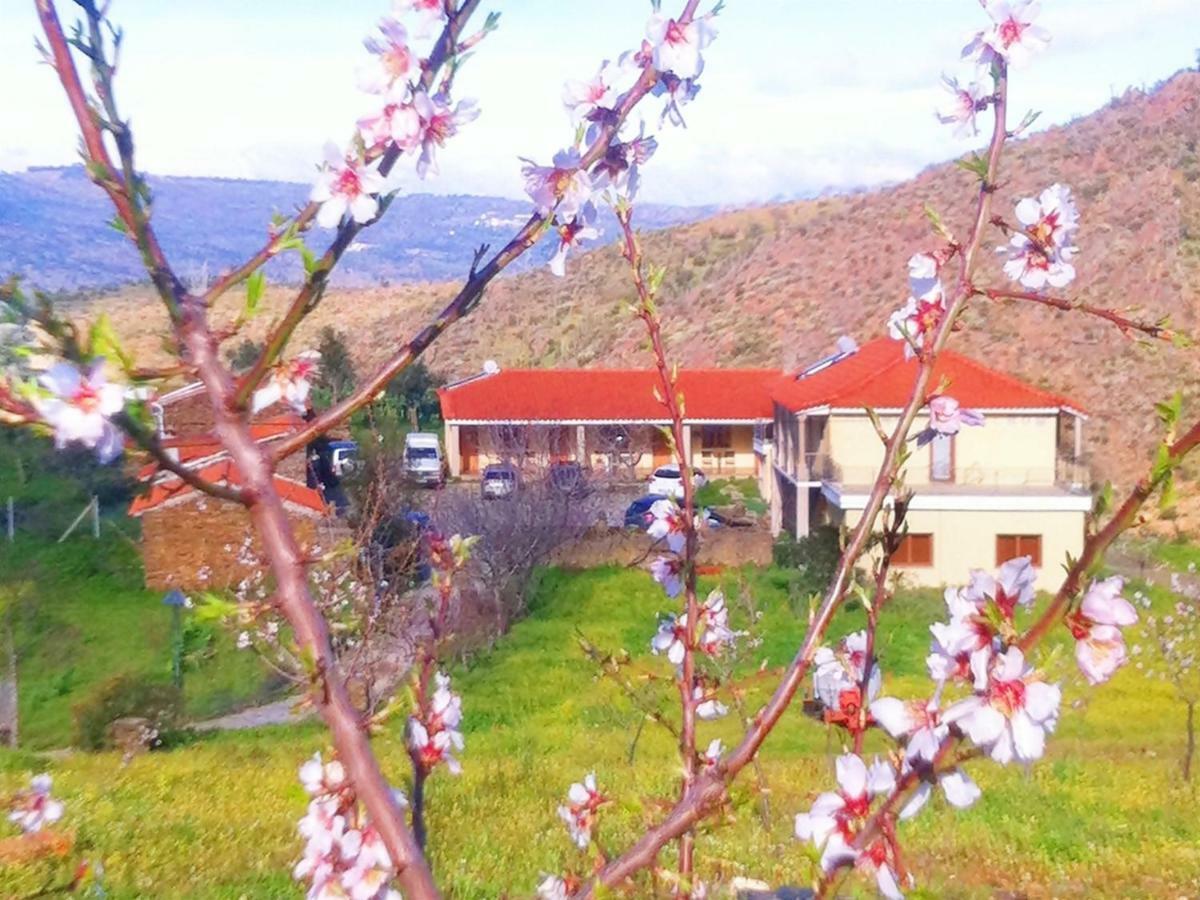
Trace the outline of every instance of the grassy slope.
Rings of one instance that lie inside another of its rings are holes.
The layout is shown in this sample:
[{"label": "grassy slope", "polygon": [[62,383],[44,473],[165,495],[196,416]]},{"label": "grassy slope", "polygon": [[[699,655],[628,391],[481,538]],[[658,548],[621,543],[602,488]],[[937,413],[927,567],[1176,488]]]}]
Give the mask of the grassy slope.
[{"label": "grassy slope", "polygon": [[[610,847],[625,847],[646,819],[661,814],[659,798],[674,793],[670,739],[647,728],[631,766],[627,756],[638,719],[610,682],[596,682],[574,646],[577,626],[600,646],[629,649],[647,671],[665,672],[662,661],[642,659],[655,614],[666,605],[647,577],[637,572],[598,570],[581,574],[547,573],[531,613],[493,653],[457,675],[467,715],[465,774],[458,780],[439,772],[432,786],[433,861],[451,897],[527,896],[541,872],[582,865],[554,813],[565,787],[593,768],[617,802],[602,819],[600,839]],[[1048,760],[1029,771],[976,766],[985,800],[969,812],[951,815],[939,803],[904,830],[913,867],[922,881],[916,897],[985,897],[998,890],[1034,897],[1192,896],[1200,887],[1200,812],[1194,792],[1175,783],[1181,733],[1168,690],[1127,669],[1102,691],[1084,690],[1062,648],[1042,663],[1068,679],[1065,715]],[[113,755],[81,755],[51,764],[82,844],[105,858],[112,896],[293,897],[286,870],[300,849],[291,832],[305,802],[293,776],[296,763],[325,743],[317,727],[212,737],[187,748],[140,758],[123,768]],[[767,746],[766,769],[771,791],[771,829],[760,827],[745,783],[735,789],[732,817],[706,829],[699,842],[704,877],[746,874],[776,882],[804,883],[812,873],[812,859],[791,836],[791,817],[831,782],[828,753],[837,747],[824,730],[790,712]],[[885,618],[881,649],[889,690],[905,694],[926,688],[921,672],[927,622],[941,611],[937,596],[917,593],[898,602]],[[788,603],[784,573],[751,573],[768,635],[761,650],[773,667],[787,661],[801,628]],[[0,757],[0,795],[40,764],[24,756]],[[386,769],[400,777],[406,763],[394,730],[377,741]],[[40,886],[48,872],[0,873],[24,887]],[[703,724],[702,738],[735,736],[733,724]],[[839,631],[855,628],[861,614],[843,615]]]},{"label": "grassy slope", "polygon": [[[162,592],[144,590],[138,553],[132,541],[106,523],[101,541],[94,541],[89,534],[73,536],[61,545],[24,537],[0,550],[0,591],[5,599],[20,597],[16,636],[18,650],[22,740],[25,746],[36,748],[65,746],[72,738],[71,707],[97,685],[120,673],[140,673],[152,678],[168,679],[170,659],[170,612],[161,604]],[[263,676],[258,661],[248,654],[236,653],[226,633],[216,633],[212,657],[184,677],[188,715],[201,718],[253,700],[263,689]]]}]

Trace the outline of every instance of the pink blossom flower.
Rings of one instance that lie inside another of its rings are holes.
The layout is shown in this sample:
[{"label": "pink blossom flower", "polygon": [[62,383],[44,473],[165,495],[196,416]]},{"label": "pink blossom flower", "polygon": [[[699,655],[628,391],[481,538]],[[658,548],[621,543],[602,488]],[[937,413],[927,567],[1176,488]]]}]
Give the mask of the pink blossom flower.
[{"label": "pink blossom flower", "polygon": [[416,92],[412,102],[421,120],[420,142],[421,154],[416,167],[417,174],[423,179],[429,171],[437,174],[436,151],[450,138],[456,135],[461,127],[477,118],[480,111],[473,100],[463,100],[451,109],[449,98],[442,94],[431,96],[424,92]]},{"label": "pink blossom flower", "polygon": [[630,141],[611,143],[605,154],[592,168],[593,187],[595,191],[602,191],[610,188],[631,201],[636,195],[640,181],[640,167],[648,161],[657,150],[657,141],[653,136],[647,137],[640,133],[638,137]]},{"label": "pink blossom flower", "polygon": [[939,435],[950,436],[957,434],[963,425],[978,427],[984,425],[984,415],[976,410],[962,408],[956,399],[947,395],[936,395],[928,400],[929,416],[929,426],[914,437],[918,446],[924,446]]},{"label": "pink blossom flower", "polygon": [[580,152],[575,147],[556,153],[551,166],[540,166],[527,159],[523,160],[526,164],[522,169],[526,190],[540,213],[547,216],[553,212],[561,221],[571,221],[577,217],[586,204],[591,202],[594,188],[590,174],[582,168]]},{"label": "pink blossom flower", "polygon": [[[711,592],[699,608],[698,624],[696,636],[698,652],[714,657],[720,655],[728,644],[732,643],[736,635],[728,626],[728,612],[722,592],[718,589]],[[665,652],[669,661],[676,666],[682,665],[685,653],[688,616],[685,612],[676,617],[669,617],[660,622],[659,631],[652,640],[651,647],[653,653],[657,654]]]},{"label": "pink blossom flower", "polygon": [[419,37],[426,37],[441,28],[446,19],[445,4],[444,0],[394,0],[393,9],[396,15],[415,14],[417,21],[417,26],[414,30],[415,35]]},{"label": "pink blossom flower", "polygon": [[795,819],[795,833],[798,839],[812,843],[822,853],[821,862],[822,870],[828,874],[843,866],[854,865],[875,875],[879,890],[888,898],[900,897],[894,864],[894,850],[884,837],[878,838],[860,851],[854,847],[855,840],[871,814],[871,805],[875,798],[889,794],[895,787],[895,773],[889,765],[877,760],[869,769],[860,757],[854,754],[844,754],[835,761],[839,791],[820,794],[808,813],[798,814]]},{"label": "pink blossom flower", "polygon": [[590,843],[598,809],[608,802],[608,798],[603,795],[597,785],[594,773],[589,773],[581,783],[575,783],[570,786],[567,796],[567,804],[559,807],[558,814],[566,825],[573,841],[579,849],[585,849]]},{"label": "pink blossom flower", "polygon": [[462,751],[465,742],[459,728],[462,719],[461,698],[450,690],[450,678],[443,673],[436,673],[435,680],[437,686],[423,719],[413,716],[408,721],[409,745],[417,762],[430,770],[440,763],[444,763],[452,774],[461,774],[461,765],[454,755],[454,751]]},{"label": "pink blossom flower", "polygon": [[709,45],[717,34],[708,16],[703,16],[683,24],[657,11],[651,17],[646,28],[646,36],[652,47],[652,58],[655,68],[662,72],[670,72],[683,80],[699,76],[702,66],[701,51]]},{"label": "pink blossom flower", "polygon": [[977,113],[985,102],[983,87],[974,81],[962,87],[957,79],[943,76],[943,84],[952,96],[950,104],[937,112],[937,117],[941,123],[954,125],[954,137],[962,137],[975,136],[979,133],[976,121]]},{"label": "pink blossom flower", "polygon": [[[858,711],[864,704],[860,695],[867,664],[867,632],[863,630],[845,636],[834,649],[819,647],[813,657],[813,683],[815,696],[827,712],[857,715]],[[881,683],[882,673],[878,665],[872,660],[866,703],[870,703],[878,693]]]},{"label": "pink blossom flower", "polygon": [[[968,808],[980,797],[982,792],[974,781],[962,770],[956,768],[936,775],[936,779],[948,803],[958,809]],[[910,819],[919,813],[924,807],[932,795],[933,785],[927,778],[921,782],[912,796],[899,813],[898,817],[901,821]]]},{"label": "pink blossom flower", "polygon": [[336,228],[348,212],[356,223],[365,223],[374,218],[378,210],[378,202],[375,196],[384,189],[384,180],[373,165],[364,162],[356,156],[344,156],[333,143],[325,147],[325,162],[317,181],[310,194],[310,201],[321,205],[316,219],[320,226],[326,228]]},{"label": "pink blossom flower", "polygon": [[1067,618],[1067,625],[1076,640],[1076,657],[1078,665],[1090,684],[1095,685],[1105,682],[1127,661],[1126,648],[1121,627],[1132,625],[1138,621],[1138,615],[1132,604],[1122,596],[1124,581],[1120,576],[1114,576],[1093,582],[1085,594],[1079,610]]},{"label": "pink blossom flower", "polygon": [[874,720],[893,738],[905,742],[906,758],[910,761],[933,762],[942,742],[949,733],[949,728],[942,723],[936,700],[926,701],[903,701],[896,698],[884,697],[871,702],[869,709]]},{"label": "pink blossom flower", "polygon": [[715,767],[720,761],[724,748],[722,742],[719,738],[715,738],[710,743],[706,749],[702,757],[702,762],[705,767]]},{"label": "pink blossom flower", "polygon": [[51,796],[52,778],[48,774],[42,773],[32,778],[28,789],[15,796],[8,817],[9,821],[15,824],[26,834],[39,833],[45,826],[53,824],[61,819],[64,811],[64,804]]},{"label": "pink blossom flower", "polygon": [[393,143],[403,152],[413,151],[421,145],[423,132],[421,116],[413,104],[403,99],[393,97],[388,99],[383,108],[376,114],[361,118],[357,123],[364,145],[371,149],[382,149]]},{"label": "pink blossom flower", "polygon": [[1012,233],[1009,245],[997,248],[998,253],[1008,254],[1003,270],[1008,277],[1033,290],[1040,290],[1046,286],[1063,287],[1075,279],[1076,271],[1071,261],[1077,249],[1073,244],[1079,221],[1078,211],[1068,187],[1054,183],[1036,198],[1024,198],[1016,205],[1016,215],[1024,230]]},{"label": "pink blossom flower", "polygon": [[709,721],[724,717],[728,712],[728,707],[717,699],[714,689],[707,689],[701,685],[696,685],[693,690],[693,701],[696,705],[696,716],[702,720]]},{"label": "pink blossom flower", "polygon": [[681,78],[670,72],[663,72],[651,91],[652,96],[666,98],[660,120],[660,126],[668,122],[677,127],[687,127],[681,108],[693,101],[699,92],[700,86],[695,78]]},{"label": "pink blossom flower", "polygon": [[609,61],[605,61],[593,78],[587,81],[569,80],[565,83],[563,93],[563,102],[574,123],[578,124],[586,120],[599,110],[611,109],[618,95],[612,80]]},{"label": "pink blossom flower", "polygon": [[667,596],[672,598],[677,597],[683,590],[682,570],[682,561],[676,557],[668,557],[658,556],[650,565],[650,572],[655,581],[661,584]]},{"label": "pink blossom flower", "polygon": [[1037,571],[1032,562],[1032,557],[1027,555],[1008,560],[1000,565],[995,576],[983,570],[972,570],[970,582],[963,591],[963,597],[970,603],[980,606],[990,601],[995,604],[1005,619],[1011,620],[1017,606],[1028,607],[1035,602]]},{"label": "pink blossom flower", "polygon": [[943,717],[945,722],[958,725],[975,745],[985,750],[997,763],[1006,764],[1015,759],[1026,764],[1043,756],[1046,733],[1055,730],[1061,698],[1061,689],[1042,680],[1027,665],[1020,649],[1012,645],[1005,653],[994,658],[987,673],[986,687],[976,695],[959,701],[947,709]]},{"label": "pink blossom flower", "polygon": [[341,840],[342,857],[350,864],[341,875],[341,885],[348,893],[350,900],[376,900],[386,891],[393,874],[392,863],[381,836],[375,828],[369,825],[363,829],[349,831]]},{"label": "pink blossom flower", "polygon": [[337,760],[323,762],[320,753],[316,753],[299,768],[299,777],[302,785],[310,796],[319,797],[336,793],[348,785],[344,766]]},{"label": "pink blossom flower", "polygon": [[943,289],[940,282],[935,282],[935,286],[922,296],[911,296],[903,307],[892,314],[888,322],[889,335],[894,339],[904,341],[906,358],[910,358],[915,354],[915,350],[924,347],[926,337],[932,334],[940,324],[946,311]]},{"label": "pink blossom flower", "polygon": [[570,222],[557,224],[556,229],[559,242],[556,251],[549,264],[550,271],[558,277],[564,277],[566,257],[569,250],[581,246],[584,241],[593,240],[599,237],[600,232],[591,224],[594,219],[594,207],[589,203],[582,213]]},{"label": "pink blossom flower", "polygon": [[1049,43],[1050,35],[1044,28],[1033,24],[1040,11],[1040,3],[1035,0],[988,0],[983,4],[994,25],[989,30],[978,33],[963,51],[964,57],[976,59],[981,65],[989,65],[998,58],[1018,66],[1022,65]]},{"label": "pink blossom flower", "polygon": [[677,554],[682,552],[686,542],[685,525],[686,521],[682,510],[673,498],[664,498],[653,503],[648,513],[649,523],[646,530],[648,535],[655,541],[665,540],[670,551]]},{"label": "pink blossom flower", "polygon": [[312,380],[315,376],[319,367],[320,355],[319,351],[309,350],[298,354],[294,359],[275,365],[265,383],[254,392],[251,407],[252,413],[257,413],[281,401],[286,401],[298,414],[305,411]]},{"label": "pink blossom flower", "polygon": [[570,893],[566,882],[562,877],[554,875],[547,875],[538,885],[536,897],[540,900],[568,900]]},{"label": "pink blossom flower", "polygon": [[56,448],[61,449],[71,443],[78,443],[95,451],[100,462],[107,463],[119,456],[123,449],[123,438],[111,419],[123,410],[125,400],[122,386],[107,382],[103,369],[103,358],[94,361],[86,372],[67,362],[56,363],[39,377],[40,385],[50,393],[34,397],[32,402],[39,415],[53,429]]},{"label": "pink blossom flower", "polygon": [[364,44],[371,56],[369,63],[359,74],[359,86],[368,93],[386,93],[398,86],[404,87],[410,75],[420,71],[419,61],[409,47],[407,31],[400,22],[392,18],[383,18],[379,24],[380,38],[372,37],[365,39]]}]

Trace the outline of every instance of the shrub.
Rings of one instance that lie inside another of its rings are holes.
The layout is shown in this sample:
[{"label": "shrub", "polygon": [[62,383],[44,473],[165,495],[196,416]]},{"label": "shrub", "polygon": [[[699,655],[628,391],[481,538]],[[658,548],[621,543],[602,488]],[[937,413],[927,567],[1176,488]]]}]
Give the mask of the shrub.
[{"label": "shrub", "polygon": [[839,531],[831,526],[820,526],[807,535],[797,539],[785,534],[773,546],[773,560],[775,565],[781,568],[798,570],[802,576],[800,585],[809,593],[821,591],[833,577],[840,556]]},{"label": "shrub", "polygon": [[76,744],[82,748],[92,750],[103,749],[108,743],[108,727],[115,720],[127,717],[147,718],[160,735],[165,735],[178,727],[182,717],[183,700],[181,690],[168,683],[150,680],[143,676],[125,673],[116,676],[101,684],[87,697],[73,707],[76,726]]}]

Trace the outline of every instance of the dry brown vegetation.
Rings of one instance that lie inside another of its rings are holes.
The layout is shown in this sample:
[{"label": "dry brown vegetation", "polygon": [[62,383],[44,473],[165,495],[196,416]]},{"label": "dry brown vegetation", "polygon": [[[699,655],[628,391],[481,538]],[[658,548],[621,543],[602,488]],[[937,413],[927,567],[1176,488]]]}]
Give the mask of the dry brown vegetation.
[{"label": "dry brown vegetation", "polygon": [[[741,210],[646,236],[647,256],[668,269],[662,303],[671,353],[689,365],[792,365],[826,351],[840,333],[866,339],[881,333],[887,313],[905,299],[907,256],[935,242],[922,208],[929,202],[952,228],[964,228],[975,176],[944,163],[903,184],[860,194]],[[1200,72],[1181,72],[1152,93],[1130,91],[1092,115],[1013,144],[996,210],[1008,214],[1014,200],[1059,180],[1075,189],[1083,221],[1076,297],[1109,307],[1142,306],[1147,317],[1169,315],[1177,328],[1195,334],[1200,327]],[[1195,399],[1198,353],[1161,347],[1134,350],[1118,332],[1104,323],[1033,307],[994,308],[977,300],[956,346],[970,355],[1076,398],[1094,415],[1087,436],[1101,475],[1128,481],[1159,434],[1149,405],[1178,386]],[[573,259],[565,281],[541,271],[504,279],[490,288],[478,310],[435,345],[430,364],[455,375],[476,371],[485,359],[522,366],[631,364],[645,360],[642,331],[627,310],[628,276],[614,246]],[[299,333],[302,343],[327,324],[346,332],[360,365],[379,360],[417,328],[454,290],[449,284],[331,292]],[[165,318],[147,313],[148,293],[134,290],[103,300],[121,333],[149,363],[165,334]],[[288,296],[283,288],[272,291],[248,335],[261,335]],[[986,261],[980,283],[999,282],[999,267]],[[233,298],[217,316],[237,313]]]}]

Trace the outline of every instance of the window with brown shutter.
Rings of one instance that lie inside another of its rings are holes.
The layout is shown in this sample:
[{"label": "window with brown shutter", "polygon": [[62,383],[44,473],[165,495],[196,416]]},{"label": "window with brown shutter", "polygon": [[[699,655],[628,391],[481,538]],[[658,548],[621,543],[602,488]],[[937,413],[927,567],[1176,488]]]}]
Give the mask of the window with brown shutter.
[{"label": "window with brown shutter", "polygon": [[1042,535],[996,535],[996,565],[998,566],[1009,560],[1023,556],[1029,556],[1034,566],[1040,567],[1042,563]]},{"label": "window with brown shutter", "polygon": [[933,566],[933,535],[929,533],[908,533],[902,540],[891,560],[893,565],[902,566]]}]

